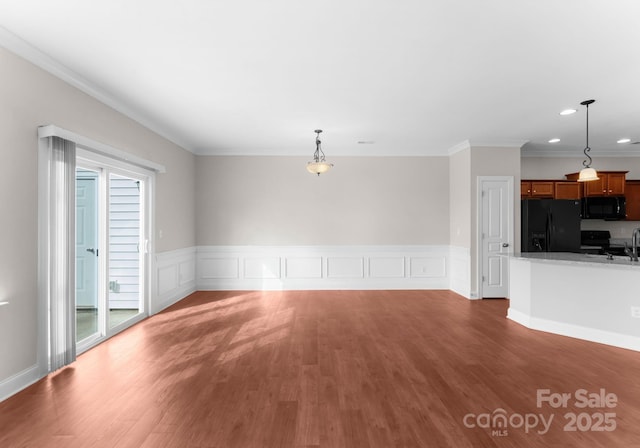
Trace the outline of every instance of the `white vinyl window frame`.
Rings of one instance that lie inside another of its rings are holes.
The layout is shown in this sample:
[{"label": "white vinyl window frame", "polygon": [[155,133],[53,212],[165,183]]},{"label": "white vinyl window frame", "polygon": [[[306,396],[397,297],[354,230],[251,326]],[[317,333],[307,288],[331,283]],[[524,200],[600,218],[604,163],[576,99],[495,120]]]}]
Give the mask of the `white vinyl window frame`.
[{"label": "white vinyl window frame", "polygon": [[[155,180],[156,174],[166,172],[164,166],[133,155],[53,125],[38,127],[38,217],[38,246],[41,253],[45,253],[49,243],[48,236],[50,224],[47,220],[48,212],[49,185],[41,180],[47,179],[47,137],[56,136],[76,143],[76,160],[82,166],[89,168],[99,168],[108,171],[100,176],[107,179],[110,173],[143,180],[145,208],[142,212],[145,237],[141,269],[144,269],[145,279],[141,285],[142,293],[140,320],[149,314],[152,287],[154,280],[154,245],[152,239],[154,232]],[[46,291],[44,287],[47,283],[47,260],[40,256],[38,264],[38,362],[40,373],[43,377],[49,372],[48,333],[48,307]],[[119,326],[103,333],[103,340],[124,329]],[[102,237],[99,250],[104,254],[108,254],[107,239]],[[106,197],[108,182],[101,182],[100,188]],[[79,347],[78,354],[90,347]],[[102,265],[98,268],[106,270],[106,265]],[[101,290],[107,288],[103,285],[98,285]],[[100,228],[98,232],[106,232],[106,229]],[[104,222],[98,226],[105,226]],[[100,201],[105,204],[109,201]]]}]

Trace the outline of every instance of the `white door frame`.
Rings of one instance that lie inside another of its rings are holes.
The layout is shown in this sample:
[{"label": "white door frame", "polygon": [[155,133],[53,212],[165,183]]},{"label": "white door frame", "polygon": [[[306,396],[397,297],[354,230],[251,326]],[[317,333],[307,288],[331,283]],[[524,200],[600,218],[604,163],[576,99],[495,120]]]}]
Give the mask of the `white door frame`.
[{"label": "white door frame", "polygon": [[477,298],[481,300],[484,296],[482,276],[483,274],[484,254],[484,250],[482,242],[482,226],[484,214],[482,197],[483,189],[483,183],[486,181],[502,181],[507,182],[507,202],[509,207],[508,216],[508,243],[511,250],[514,250],[514,176],[477,176],[477,192],[476,202],[477,208],[476,231],[476,272]]}]

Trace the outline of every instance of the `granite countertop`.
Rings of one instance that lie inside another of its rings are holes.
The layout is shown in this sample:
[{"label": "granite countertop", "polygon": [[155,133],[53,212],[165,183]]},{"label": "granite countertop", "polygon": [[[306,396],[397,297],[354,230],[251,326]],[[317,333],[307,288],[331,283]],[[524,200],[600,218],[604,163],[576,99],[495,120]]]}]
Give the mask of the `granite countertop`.
[{"label": "granite countertop", "polygon": [[524,253],[514,253],[506,254],[512,257],[526,260],[567,264],[576,264],[581,263],[592,264],[602,266],[626,268],[636,268],[640,269],[640,262],[631,261],[629,256],[614,256],[613,259],[608,259],[606,255],[573,253],[565,252],[528,252]]}]

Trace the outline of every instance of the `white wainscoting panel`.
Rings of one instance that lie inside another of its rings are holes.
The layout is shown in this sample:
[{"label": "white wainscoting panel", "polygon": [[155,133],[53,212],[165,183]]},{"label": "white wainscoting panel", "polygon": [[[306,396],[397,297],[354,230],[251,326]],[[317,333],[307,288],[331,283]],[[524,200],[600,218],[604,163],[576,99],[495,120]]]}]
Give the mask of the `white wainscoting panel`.
[{"label": "white wainscoting panel", "polygon": [[369,259],[369,276],[373,278],[401,278],[405,277],[405,257],[401,256],[387,257],[376,256]]},{"label": "white wainscoting panel", "polygon": [[225,258],[218,256],[197,259],[201,278],[218,279],[235,279],[239,278],[239,257],[231,257]]},{"label": "white wainscoting panel", "polygon": [[152,293],[150,310],[150,314],[154,314],[167,307],[190,294],[196,290],[196,247],[174,250],[155,254],[155,284]]},{"label": "white wainscoting panel", "polygon": [[433,277],[438,278],[445,277],[447,270],[446,265],[447,259],[440,256],[435,256],[431,257],[410,257],[410,269],[411,277],[422,277],[429,278]]},{"label": "white wainscoting panel", "polygon": [[188,260],[184,260],[179,263],[178,268],[178,272],[179,286],[181,287],[187,284],[191,284],[195,285],[196,274],[196,270],[195,247],[190,250],[190,255]]},{"label": "white wainscoting panel", "polygon": [[197,251],[197,290],[276,290],[361,289],[450,289],[450,246],[198,246]]},{"label": "white wainscoting panel", "polygon": [[244,277],[250,279],[277,279],[281,278],[281,259],[278,257],[263,257],[259,258],[244,258]]},{"label": "white wainscoting panel", "polygon": [[165,295],[178,287],[178,264],[171,264],[157,269],[157,285],[158,283],[157,291],[159,296]]},{"label": "white wainscoting panel", "polygon": [[327,278],[364,278],[364,257],[327,257]]},{"label": "white wainscoting panel", "polygon": [[471,298],[470,272],[471,268],[471,260],[469,248],[454,246],[450,246],[449,269],[450,284],[449,289],[467,298]]},{"label": "white wainscoting panel", "polygon": [[299,257],[291,256],[286,258],[286,278],[291,279],[315,279],[322,278],[322,257]]}]

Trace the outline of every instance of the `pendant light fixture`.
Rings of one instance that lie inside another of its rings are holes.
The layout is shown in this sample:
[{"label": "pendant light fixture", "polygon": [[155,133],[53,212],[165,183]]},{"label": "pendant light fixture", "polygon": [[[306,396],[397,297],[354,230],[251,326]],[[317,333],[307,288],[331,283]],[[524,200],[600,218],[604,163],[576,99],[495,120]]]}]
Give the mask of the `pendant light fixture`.
[{"label": "pendant light fixture", "polygon": [[578,179],[579,182],[593,181],[599,179],[596,170],[590,166],[592,162],[592,159],[589,153],[591,149],[589,146],[589,105],[596,101],[592,99],[581,102],[581,106],[582,105],[586,106],[586,145],[583,151],[586,157],[583,163],[584,168],[580,171]]},{"label": "pendant light fixture", "polygon": [[324,153],[321,148],[321,142],[318,135],[323,131],[319,129],[314,131],[317,135],[316,138],[316,149],[314,153],[312,162],[308,162],[307,166],[307,170],[311,173],[319,175],[328,171],[333,167],[333,164],[326,162]]}]

